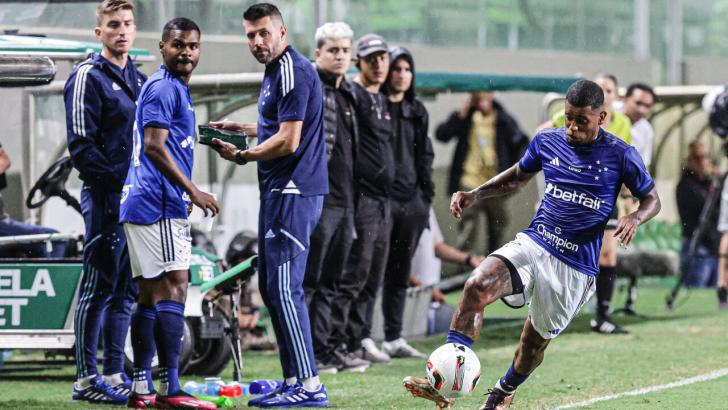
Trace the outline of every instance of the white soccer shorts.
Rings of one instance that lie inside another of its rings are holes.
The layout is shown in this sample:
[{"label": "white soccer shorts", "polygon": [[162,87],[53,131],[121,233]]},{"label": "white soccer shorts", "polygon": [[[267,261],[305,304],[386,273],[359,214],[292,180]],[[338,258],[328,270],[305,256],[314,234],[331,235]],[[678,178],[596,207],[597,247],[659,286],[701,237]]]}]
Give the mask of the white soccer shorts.
[{"label": "white soccer shorts", "polygon": [[510,262],[509,270],[515,268],[523,284],[523,293],[516,294],[503,298],[504,302],[513,307],[522,307],[530,298],[529,313],[533,327],[544,339],[553,339],[566,329],[581,307],[595,292],[595,277],[587,275],[569,266],[544,249],[525,234],[519,232],[515,239],[497,250],[490,255]]},{"label": "white soccer shorts", "polygon": [[124,223],[124,229],[126,234],[132,273],[134,278],[142,277],[146,279],[153,279],[166,272],[189,269],[189,265],[191,254],[191,240],[190,225],[188,219],[161,219],[157,222],[149,225],[141,225],[129,223]]}]

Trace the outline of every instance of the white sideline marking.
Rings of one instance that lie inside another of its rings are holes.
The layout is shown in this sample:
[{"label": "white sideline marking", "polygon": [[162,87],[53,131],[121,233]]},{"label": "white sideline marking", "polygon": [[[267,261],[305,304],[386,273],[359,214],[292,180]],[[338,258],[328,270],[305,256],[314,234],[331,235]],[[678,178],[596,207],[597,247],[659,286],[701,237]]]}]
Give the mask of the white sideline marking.
[{"label": "white sideline marking", "polygon": [[636,396],[658,391],[665,390],[697,383],[716,379],[728,375],[728,367],[704,374],[666,384],[648,387],[626,392],[609,395],[571,404],[564,405],[553,408],[553,410],[559,410],[575,408],[587,406],[600,402],[616,399],[629,396]]}]

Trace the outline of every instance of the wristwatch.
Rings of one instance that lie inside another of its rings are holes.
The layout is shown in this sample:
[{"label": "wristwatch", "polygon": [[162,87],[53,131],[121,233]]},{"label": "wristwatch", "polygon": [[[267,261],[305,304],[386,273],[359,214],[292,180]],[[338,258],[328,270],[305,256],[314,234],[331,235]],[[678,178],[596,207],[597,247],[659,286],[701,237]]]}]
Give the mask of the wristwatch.
[{"label": "wristwatch", "polygon": [[247,164],[248,161],[243,158],[241,154],[242,154],[243,150],[237,150],[236,154],[235,152],[234,161],[239,165],[243,165]]}]

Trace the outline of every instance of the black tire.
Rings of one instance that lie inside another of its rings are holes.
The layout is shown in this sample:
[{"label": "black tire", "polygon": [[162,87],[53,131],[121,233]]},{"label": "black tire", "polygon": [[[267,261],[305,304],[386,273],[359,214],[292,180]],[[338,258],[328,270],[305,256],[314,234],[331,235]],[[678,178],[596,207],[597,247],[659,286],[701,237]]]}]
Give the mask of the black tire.
[{"label": "black tire", "polygon": [[[195,342],[193,350],[186,369],[185,374],[189,374],[205,376],[217,376],[226,368],[232,356],[232,351],[226,335],[222,334],[216,338],[202,338],[200,333],[201,329],[201,318],[197,317],[190,317],[189,319],[194,335]],[[219,317],[222,321],[225,327],[229,326],[230,321],[226,314],[218,306],[214,306],[213,315]],[[208,315],[209,311],[206,302],[203,306],[203,315]]]},{"label": "black tire", "polygon": [[[179,373],[182,374],[185,372],[192,354],[194,342],[194,334],[192,326],[189,322],[189,318],[185,318],[183,341],[179,364]],[[133,351],[131,345],[131,330],[129,330],[125,343],[124,350],[125,361],[124,365],[126,373],[129,375],[133,375]],[[156,352],[152,360],[152,375],[154,379],[158,378],[158,358]]]}]

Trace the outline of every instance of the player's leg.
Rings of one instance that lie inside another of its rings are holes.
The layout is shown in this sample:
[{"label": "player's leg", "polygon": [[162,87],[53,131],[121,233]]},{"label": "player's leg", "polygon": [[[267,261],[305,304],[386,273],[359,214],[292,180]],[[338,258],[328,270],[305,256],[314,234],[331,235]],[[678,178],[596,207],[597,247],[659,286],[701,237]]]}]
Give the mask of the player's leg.
[{"label": "player's leg", "polygon": [[124,348],[131,319],[132,307],[137,298],[138,292],[136,284],[132,277],[125,234],[122,225],[113,225],[112,235],[116,238],[112,241],[111,254],[115,262],[116,269],[113,273],[115,286],[104,320],[103,336],[104,346],[103,373],[104,380],[119,393],[127,395],[131,392],[131,381],[124,371]]},{"label": "player's leg", "polygon": [[73,388],[73,400],[82,400],[98,402],[122,403],[126,401],[126,396],[116,393],[98,374],[96,358],[100,331],[105,313],[109,303],[113,286],[109,273],[113,268],[113,263],[107,256],[108,242],[103,229],[103,202],[89,189],[83,189],[81,195],[82,212],[84,217],[86,239],[83,256],[83,273],[74,318],[74,329],[76,344],[77,379]]},{"label": "player's leg", "polygon": [[[597,307],[595,319],[591,324],[592,330],[599,333],[610,334],[627,333],[626,331],[612,322],[610,315],[611,305],[611,301],[614,291],[616,279],[617,240],[613,235],[615,231],[614,228],[605,230],[599,257],[599,273],[596,283]],[[614,221],[610,220],[608,227],[615,227]]]},{"label": "player's leg", "polygon": [[303,283],[309,250],[309,239],[319,219],[323,202],[323,196],[303,197],[296,195],[284,195],[270,201],[279,216],[273,223],[272,231],[274,235],[266,245],[266,258],[268,263],[277,267],[277,275],[268,278],[268,295],[283,325],[282,329],[286,348],[295,370],[295,375],[299,382],[284,390],[281,395],[258,402],[258,407],[317,407],[328,406],[328,396],[325,388],[319,379],[313,349],[308,312],[303,290]]},{"label": "player's leg", "polygon": [[408,201],[392,201],[392,225],[386,269],[384,276],[382,295],[382,309],[384,320],[384,326],[385,340],[382,345],[383,351],[392,357],[418,357],[422,358],[426,356],[408,344],[401,336],[403,323],[402,322],[406,299],[412,256],[429,217],[429,207],[420,196],[418,195]]}]

